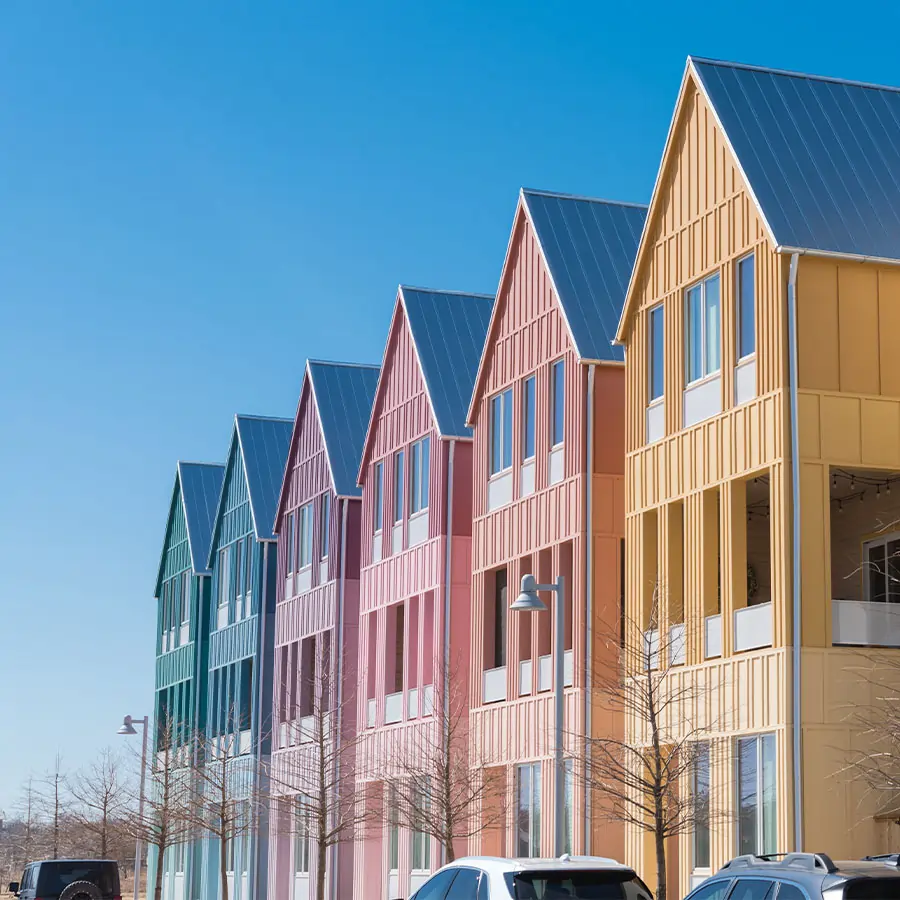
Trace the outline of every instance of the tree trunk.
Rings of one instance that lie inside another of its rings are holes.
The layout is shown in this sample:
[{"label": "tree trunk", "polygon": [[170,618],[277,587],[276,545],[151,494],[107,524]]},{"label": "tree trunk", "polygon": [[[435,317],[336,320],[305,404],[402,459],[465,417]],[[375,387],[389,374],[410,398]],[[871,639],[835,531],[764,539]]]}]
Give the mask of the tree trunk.
[{"label": "tree trunk", "polygon": [[327,852],[328,848],[325,842],[320,840],[317,844],[316,890],[316,900],[325,900],[326,874]]},{"label": "tree trunk", "polygon": [[449,864],[455,861],[455,853],[452,838],[448,838],[444,843],[445,863]]},{"label": "tree trunk", "polygon": [[655,840],[657,883],[656,900],[666,900],[667,896],[667,871],[666,862],[665,839],[658,822],[654,833]]},{"label": "tree trunk", "polygon": [[[165,846],[157,846],[157,856],[155,870],[154,895],[154,900],[161,900],[162,896],[162,887],[164,867],[164,862]],[[139,879],[139,875],[136,862],[135,880]]]},{"label": "tree trunk", "polygon": [[224,835],[220,841],[220,897],[224,900],[228,900],[227,858],[227,840]]}]

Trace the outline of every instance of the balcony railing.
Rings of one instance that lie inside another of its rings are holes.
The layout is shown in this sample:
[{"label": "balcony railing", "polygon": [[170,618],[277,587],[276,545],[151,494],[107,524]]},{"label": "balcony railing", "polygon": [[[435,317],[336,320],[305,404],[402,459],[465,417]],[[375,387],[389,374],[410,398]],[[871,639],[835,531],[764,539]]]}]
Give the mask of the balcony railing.
[{"label": "balcony railing", "polygon": [[705,622],[705,659],[717,658],[722,656],[722,628],[721,615],[715,615],[706,617]]},{"label": "balcony railing", "polygon": [[315,718],[312,716],[306,716],[299,719],[299,735],[300,743],[309,743],[313,741],[315,736]]},{"label": "balcony railing", "polygon": [[668,645],[669,665],[683,665],[686,660],[686,640],[685,625],[681,623],[672,625],[669,627],[669,641]]},{"label": "balcony railing", "polygon": [[403,691],[386,695],[385,700],[385,716],[384,718],[385,724],[392,724],[402,721],[403,715]]},{"label": "balcony railing", "polygon": [[[538,658],[538,692],[548,691],[553,688],[553,660],[552,653]],[[563,657],[564,678],[563,683],[565,687],[571,687],[574,682],[574,655],[572,650],[566,650]]]},{"label": "balcony railing", "polygon": [[832,643],[838,645],[900,647],[900,605],[890,603],[832,599]]},{"label": "balcony railing", "polygon": [[507,689],[506,666],[502,666],[496,668],[485,670],[483,674],[483,703],[489,703],[507,700]]},{"label": "balcony railing", "polygon": [[734,650],[738,652],[772,646],[772,604],[770,602],[734,610]]}]

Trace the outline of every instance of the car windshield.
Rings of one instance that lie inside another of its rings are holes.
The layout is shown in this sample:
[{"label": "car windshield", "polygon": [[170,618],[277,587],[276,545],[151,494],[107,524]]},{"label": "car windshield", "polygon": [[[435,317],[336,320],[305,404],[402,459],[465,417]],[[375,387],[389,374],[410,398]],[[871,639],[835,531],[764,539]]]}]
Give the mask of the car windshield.
[{"label": "car windshield", "polygon": [[40,867],[36,894],[40,897],[59,895],[71,882],[86,881],[95,884],[104,895],[118,895],[116,864],[87,861],[55,861],[42,863]]},{"label": "car windshield", "polygon": [[537,872],[518,873],[512,876],[510,885],[512,897],[516,900],[652,900],[652,896],[644,884],[631,873],[603,870],[591,871]]},{"label": "car windshield", "polygon": [[851,880],[845,885],[843,895],[844,900],[900,900],[900,878],[892,877],[865,877]]}]

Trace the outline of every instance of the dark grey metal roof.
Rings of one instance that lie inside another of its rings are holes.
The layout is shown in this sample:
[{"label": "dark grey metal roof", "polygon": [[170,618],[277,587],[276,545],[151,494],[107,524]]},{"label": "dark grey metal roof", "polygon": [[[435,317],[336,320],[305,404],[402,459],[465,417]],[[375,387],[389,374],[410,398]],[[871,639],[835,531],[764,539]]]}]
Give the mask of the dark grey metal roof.
[{"label": "dark grey metal roof", "polygon": [[489,295],[458,293],[401,286],[400,293],[439,433],[444,437],[472,437],[472,430],[466,426],[466,417],[495,299]]},{"label": "dark grey metal roof", "polygon": [[207,565],[214,522],[225,469],[224,465],[186,462],[178,462],[178,475],[186,521],[192,566],[195,574],[210,574]]},{"label": "dark grey metal roof", "polygon": [[286,465],[293,426],[293,419],[256,417],[238,414],[235,418],[235,428],[243,458],[255,534],[258,540],[271,540],[275,537],[272,528]]},{"label": "dark grey metal roof", "polygon": [[584,360],[607,361],[624,361],[624,349],[613,344],[647,212],[646,206],[523,189],[522,196],[578,355]]},{"label": "dark grey metal roof", "polygon": [[339,496],[360,497],[362,492],[356,481],[380,370],[379,366],[309,360],[307,366],[335,491]]},{"label": "dark grey metal roof", "polygon": [[777,247],[786,250],[799,249],[893,260],[900,260],[900,89],[870,85],[690,57],[689,62],[723,130]]}]

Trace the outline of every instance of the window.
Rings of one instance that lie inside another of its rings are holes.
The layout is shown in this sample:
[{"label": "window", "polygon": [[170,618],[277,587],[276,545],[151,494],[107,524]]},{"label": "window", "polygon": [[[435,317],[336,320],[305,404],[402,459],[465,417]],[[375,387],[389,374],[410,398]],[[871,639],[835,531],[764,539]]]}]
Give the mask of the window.
[{"label": "window", "polygon": [[381,531],[383,526],[383,462],[378,462],[374,468],[374,479],[373,526],[376,533]]},{"label": "window", "polygon": [[247,610],[248,616],[251,608],[252,565],[253,538],[248,536],[245,542],[245,557],[244,574],[245,578],[244,585],[244,593]]},{"label": "window", "polygon": [[302,569],[312,564],[312,504],[308,503],[301,507],[299,511],[299,551],[298,568]]},{"label": "window", "polygon": [[552,364],[551,371],[551,446],[555,447],[561,445],[564,440],[565,383],[565,376],[564,361],[560,360]]},{"label": "window", "polygon": [[430,456],[430,441],[427,437],[411,445],[410,451],[410,514],[414,514],[428,508],[428,499]]},{"label": "window", "polygon": [[187,571],[182,574],[182,596],[181,625],[187,625],[190,621],[191,593],[191,572]]},{"label": "window", "polygon": [[600,869],[569,872],[542,873],[508,873],[505,877],[510,889],[510,895],[531,900],[560,900],[564,898],[572,900],[652,900],[649,891],[640,879],[614,870]]},{"label": "window", "polygon": [[477,900],[479,879],[480,874],[479,870],[466,867],[459,867],[446,898],[446,900]]},{"label": "window", "polygon": [[230,583],[231,579],[230,562],[230,547],[226,547],[219,551],[218,572],[218,602],[219,612],[217,625],[221,628],[228,624],[228,612],[230,597]]},{"label": "window", "polygon": [[402,522],[403,516],[404,452],[401,450],[396,453],[394,460],[394,504],[393,509],[394,519],[394,523]]},{"label": "window", "polygon": [[330,494],[326,493],[322,495],[320,514],[320,531],[321,551],[320,555],[322,559],[326,559],[329,555],[330,535],[330,513],[331,509],[330,498]]},{"label": "window", "polygon": [[725,897],[731,884],[731,877],[716,881],[709,881],[700,886],[692,896],[692,900],[724,900]]},{"label": "window", "polygon": [[736,277],[736,313],[738,358],[743,359],[755,353],[755,315],[754,300],[755,260],[752,254],[738,261]]},{"label": "window", "polygon": [[764,900],[772,894],[774,886],[774,882],[768,879],[748,878],[740,878],[736,882],[730,896],[730,900]]},{"label": "window", "polygon": [[523,382],[522,404],[523,436],[523,460],[529,460],[535,458],[535,377],[531,376]]},{"label": "window", "polygon": [[512,390],[508,389],[491,399],[491,476],[510,469],[512,465]]},{"label": "window", "polygon": [[775,735],[769,734],[737,739],[737,778],[738,798],[739,854],[759,854],[777,853],[776,787],[775,776]]},{"label": "window", "polygon": [[709,810],[710,775],[710,748],[708,743],[700,743],[696,749],[696,756],[693,762],[692,779],[693,827],[693,869],[710,868],[710,833]]},{"label": "window", "polygon": [[418,871],[427,871],[431,869],[431,836],[422,830],[422,823],[427,822],[431,818],[430,811],[430,785],[426,779],[417,793],[414,805],[418,822],[419,827],[414,830],[412,840],[411,869]]},{"label": "window", "polygon": [[310,870],[310,840],[309,829],[310,823],[309,810],[302,799],[297,799],[294,811],[293,860],[295,874],[308,875]]},{"label": "window", "polygon": [[390,792],[388,816],[388,844],[389,866],[389,871],[397,871],[399,868],[399,814],[398,799],[396,795],[396,791],[392,787]]},{"label": "window", "polygon": [[649,403],[661,399],[664,393],[664,306],[660,304],[649,311]]},{"label": "window", "polygon": [[[243,597],[245,556],[243,550],[243,540],[239,539],[235,545],[235,554],[236,576],[235,580],[236,586],[236,595],[239,600]],[[237,618],[241,618],[240,607],[237,614]]]},{"label": "window", "polygon": [[507,569],[496,570],[495,577],[494,604],[494,647],[493,651],[495,668],[506,665],[507,629]]},{"label": "window", "polygon": [[294,528],[295,524],[295,513],[290,513],[288,517],[287,540],[287,557],[286,570],[288,574],[295,572],[296,553],[295,532]]},{"label": "window", "polygon": [[517,766],[517,777],[516,855],[520,857],[536,857],[540,855],[540,818],[541,796],[541,779],[540,762]]},{"label": "window", "polygon": [[569,759],[564,761],[564,816],[564,853],[573,854],[574,812],[574,760]]},{"label": "window", "polygon": [[688,289],[685,296],[685,348],[686,380],[688,384],[692,383],[718,371],[720,367],[720,311],[719,306],[720,280],[717,274]]},{"label": "window", "polygon": [[864,565],[863,576],[865,599],[870,602],[883,602],[896,603],[900,602],[900,533],[894,532],[874,540],[865,542],[863,548]]},{"label": "window", "polygon": [[253,658],[246,658],[240,662],[240,692],[238,708],[238,731],[246,731],[250,729],[252,720],[253,672]]},{"label": "window", "polygon": [[804,892],[799,888],[793,885],[782,882],[779,882],[778,895],[779,900],[808,900]]},{"label": "window", "polygon": [[435,875],[424,884],[415,895],[416,900],[444,900],[448,890],[457,873],[457,869],[452,868],[443,870]]}]

